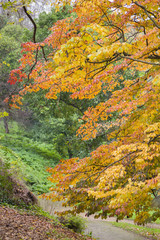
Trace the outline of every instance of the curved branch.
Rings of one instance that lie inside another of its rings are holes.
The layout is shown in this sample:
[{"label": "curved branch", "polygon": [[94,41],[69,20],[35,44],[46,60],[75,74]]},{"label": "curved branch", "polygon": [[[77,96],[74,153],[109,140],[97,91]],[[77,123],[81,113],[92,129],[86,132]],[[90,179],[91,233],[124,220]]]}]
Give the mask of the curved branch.
[{"label": "curved branch", "polygon": [[92,181],[96,181],[101,174],[102,173],[109,168],[117,163],[121,161],[127,157],[137,152],[137,150],[134,151],[129,153],[124,156],[118,160],[115,161],[111,163],[106,166],[105,165],[103,169],[99,171],[94,173],[84,180],[86,181],[92,177],[98,174],[98,176]]},{"label": "curved branch", "polygon": [[37,63],[38,57],[38,47],[36,50],[35,61],[31,68],[29,73],[28,76],[28,82],[29,80],[30,74],[31,74],[33,70]]},{"label": "curved branch", "polygon": [[145,12],[148,17],[159,30],[160,28],[160,27],[156,22],[150,15],[151,13],[156,19],[156,16],[145,8],[145,7],[141,5],[137,2],[132,1],[134,2],[133,3],[137,5],[139,7]]},{"label": "curved branch", "polygon": [[155,63],[149,62],[142,60],[136,59],[126,56],[123,57],[122,55],[122,58],[125,58],[130,60],[139,62],[150,65],[160,66],[160,63]]},{"label": "curved branch", "polygon": [[83,115],[84,114],[81,108],[75,104],[69,101],[67,101],[64,99],[63,99],[62,95],[60,95],[60,99],[58,99],[66,104],[71,106],[79,110],[79,112]]},{"label": "curved branch", "polygon": [[36,43],[36,36],[37,26],[35,22],[31,16],[28,12],[25,6],[23,6],[23,9],[25,13],[32,23],[34,28],[33,35],[33,42]]}]

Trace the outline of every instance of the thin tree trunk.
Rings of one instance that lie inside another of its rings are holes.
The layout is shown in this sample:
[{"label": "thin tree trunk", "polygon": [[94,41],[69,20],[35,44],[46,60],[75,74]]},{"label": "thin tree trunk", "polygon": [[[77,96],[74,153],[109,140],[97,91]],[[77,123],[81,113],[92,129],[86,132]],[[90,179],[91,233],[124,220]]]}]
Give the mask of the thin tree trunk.
[{"label": "thin tree trunk", "polygon": [[73,154],[69,147],[68,148],[69,159],[70,158],[74,157],[73,156]]},{"label": "thin tree trunk", "polygon": [[7,117],[4,117],[3,119],[4,123],[5,133],[7,133],[8,135],[9,131],[8,121]]}]

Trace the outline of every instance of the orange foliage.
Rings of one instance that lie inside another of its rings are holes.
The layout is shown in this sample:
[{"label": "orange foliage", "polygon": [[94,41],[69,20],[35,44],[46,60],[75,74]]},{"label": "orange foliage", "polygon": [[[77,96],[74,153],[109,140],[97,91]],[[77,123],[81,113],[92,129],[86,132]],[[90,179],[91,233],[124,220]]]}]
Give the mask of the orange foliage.
[{"label": "orange foliage", "polygon": [[[56,99],[60,92],[69,92],[72,99],[93,99],[100,93],[110,93],[110,97],[100,103],[95,107],[90,108],[84,113],[82,125],[77,134],[82,136],[84,141],[106,133],[106,143],[91,153],[89,157],[82,159],[76,158],[62,161],[56,168],[47,170],[52,173],[50,180],[57,183],[50,196],[56,195],[55,200],[63,198],[69,205],[74,206],[73,211],[77,212],[86,211],[91,214],[104,217],[116,215],[118,219],[130,216],[135,212],[137,216],[135,222],[140,223],[148,222],[152,199],[157,195],[160,188],[160,125],[159,121],[160,103],[160,45],[159,41],[160,31],[160,25],[159,0],[142,0],[138,1],[124,0],[87,0],[83,1],[75,0],[74,10],[77,14],[77,18],[69,18],[56,22],[51,30],[51,35],[41,43],[26,43],[22,46],[24,55],[21,59],[21,68],[25,73],[27,65],[34,66],[28,77],[29,85],[24,88],[21,95],[28,91],[36,91],[40,89],[49,89],[46,97]],[[52,47],[52,52],[47,56],[37,61],[37,54],[47,46]],[[134,77],[138,69],[140,75],[132,80],[120,74],[120,70],[126,73],[130,72]],[[66,1],[61,1],[62,6]]]}]

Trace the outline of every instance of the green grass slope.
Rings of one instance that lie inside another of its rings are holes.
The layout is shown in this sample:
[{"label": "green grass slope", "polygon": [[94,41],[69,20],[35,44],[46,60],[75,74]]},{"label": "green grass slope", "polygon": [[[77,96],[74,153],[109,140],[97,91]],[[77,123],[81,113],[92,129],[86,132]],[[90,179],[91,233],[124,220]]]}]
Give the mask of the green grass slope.
[{"label": "green grass slope", "polygon": [[46,178],[50,175],[46,171],[46,167],[53,167],[57,164],[61,157],[54,148],[53,144],[49,144],[42,142],[38,142],[25,136],[25,130],[18,126],[18,124],[14,122],[10,122],[10,133],[5,135],[2,122],[0,122],[0,156],[5,163],[9,164],[10,168],[14,169],[17,173],[17,177],[23,179],[32,191],[37,195],[48,191],[51,186],[51,182]]}]

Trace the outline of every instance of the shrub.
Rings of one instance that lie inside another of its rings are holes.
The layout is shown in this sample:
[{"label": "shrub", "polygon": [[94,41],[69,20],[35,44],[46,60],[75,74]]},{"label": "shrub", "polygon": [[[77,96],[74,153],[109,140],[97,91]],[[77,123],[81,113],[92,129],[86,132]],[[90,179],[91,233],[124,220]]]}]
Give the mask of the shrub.
[{"label": "shrub", "polygon": [[12,183],[8,181],[9,173],[8,174],[9,165],[2,162],[1,158],[0,160],[0,203],[3,202],[5,202],[10,203],[11,199],[11,197],[13,189],[13,183]]},{"label": "shrub", "polygon": [[70,229],[71,229],[78,233],[82,233],[85,229],[86,225],[85,227],[85,220],[79,216],[69,215],[65,216],[65,217],[63,216],[59,217],[59,219],[62,224]]}]

